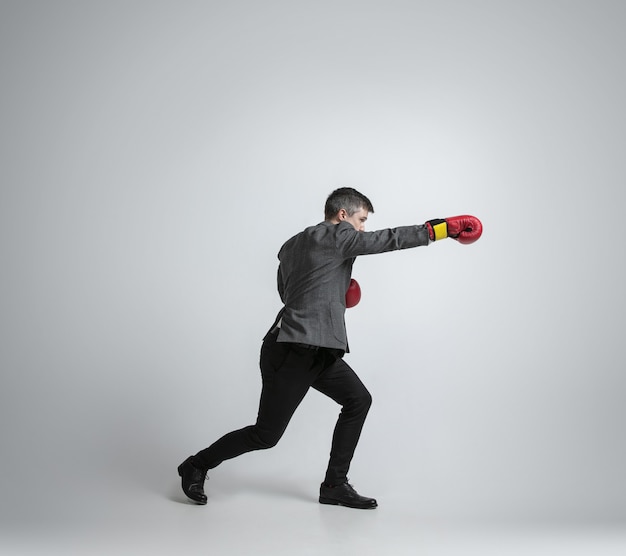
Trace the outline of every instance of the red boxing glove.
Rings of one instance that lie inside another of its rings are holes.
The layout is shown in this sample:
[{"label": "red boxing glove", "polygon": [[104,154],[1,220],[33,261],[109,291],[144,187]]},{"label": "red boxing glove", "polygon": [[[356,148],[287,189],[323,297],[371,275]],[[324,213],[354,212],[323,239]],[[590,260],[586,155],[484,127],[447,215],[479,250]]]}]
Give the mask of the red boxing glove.
[{"label": "red boxing glove", "polygon": [[361,290],[359,285],[357,281],[351,278],[350,284],[346,293],[346,308],[351,308],[358,304],[361,298]]},{"label": "red boxing glove", "polygon": [[482,224],[478,218],[470,215],[462,215],[444,219],[438,219],[427,221],[426,225],[429,231],[430,240],[439,240],[448,237],[454,239],[463,244],[469,244],[478,240],[482,234]]}]

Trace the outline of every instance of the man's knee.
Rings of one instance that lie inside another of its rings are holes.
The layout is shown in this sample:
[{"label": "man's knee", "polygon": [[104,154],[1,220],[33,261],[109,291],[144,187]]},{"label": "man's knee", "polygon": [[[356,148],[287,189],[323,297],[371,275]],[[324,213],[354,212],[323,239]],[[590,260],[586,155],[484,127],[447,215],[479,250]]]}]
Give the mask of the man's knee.
[{"label": "man's knee", "polygon": [[373,400],[371,395],[367,389],[361,397],[361,402],[362,406],[368,410],[371,407]]},{"label": "man's knee", "polygon": [[364,390],[357,396],[355,396],[349,399],[344,408],[349,411],[355,413],[367,413],[372,405],[372,397],[368,390]]},{"label": "man's knee", "polygon": [[251,432],[250,436],[255,448],[259,450],[269,449],[275,447],[278,443],[282,436],[284,431],[265,431],[255,427]]}]

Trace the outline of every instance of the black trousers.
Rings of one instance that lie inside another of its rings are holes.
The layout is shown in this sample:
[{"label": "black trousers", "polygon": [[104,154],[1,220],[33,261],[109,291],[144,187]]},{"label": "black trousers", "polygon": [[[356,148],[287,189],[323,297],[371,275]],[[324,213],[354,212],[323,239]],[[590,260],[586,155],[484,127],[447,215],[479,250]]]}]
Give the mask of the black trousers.
[{"label": "black trousers", "polygon": [[298,344],[276,342],[276,334],[268,334],[261,347],[260,364],[262,379],[262,390],[256,424],[226,434],[210,446],[194,455],[194,464],[210,470],[224,461],[254,450],[271,448],[277,444],[286,429],[291,418],[310,387],[328,396],[342,406],[333,436],[329,463],[324,481],[328,484],[335,485],[346,481],[349,468],[368,412],[372,402],[371,395],[355,373],[337,351]]}]

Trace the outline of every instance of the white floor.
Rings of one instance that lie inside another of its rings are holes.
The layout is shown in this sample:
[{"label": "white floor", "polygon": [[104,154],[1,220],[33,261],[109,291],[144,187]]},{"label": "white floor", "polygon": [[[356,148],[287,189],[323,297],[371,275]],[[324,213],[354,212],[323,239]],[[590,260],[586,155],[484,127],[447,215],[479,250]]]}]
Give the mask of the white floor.
[{"label": "white floor", "polygon": [[246,478],[222,473],[219,480],[211,480],[205,485],[210,502],[204,507],[187,502],[174,475],[159,488],[121,481],[62,496],[57,484],[48,489],[57,499],[15,500],[15,511],[10,521],[1,524],[0,555],[78,555],[209,554],[213,556],[230,555],[343,555],[506,556],[623,556],[626,552],[626,529],[605,526],[507,525],[491,523],[469,524],[426,516],[411,503],[411,496],[383,490],[376,493],[361,489],[363,493],[378,496],[379,509],[364,511],[320,505],[317,501],[317,484],[311,481],[291,480],[280,483],[261,473],[248,473]]}]

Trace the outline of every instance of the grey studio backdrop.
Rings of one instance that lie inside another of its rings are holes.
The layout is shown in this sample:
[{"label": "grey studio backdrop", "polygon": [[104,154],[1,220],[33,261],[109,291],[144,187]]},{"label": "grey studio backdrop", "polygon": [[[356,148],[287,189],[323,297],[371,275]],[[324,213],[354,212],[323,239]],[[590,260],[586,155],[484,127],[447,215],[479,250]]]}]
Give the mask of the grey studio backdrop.
[{"label": "grey studio backdrop", "polygon": [[[483,219],[483,239],[467,247],[448,240],[425,248],[357,259],[354,272],[363,290],[362,302],[346,315],[352,353],[346,357],[372,392],[374,402],[350,475],[361,491],[392,504],[409,496],[424,517],[561,521],[619,521],[626,517],[624,422],[624,194],[626,6],[623,2],[398,1],[360,2],[0,2],[0,131],[1,527],[52,527],[85,519],[85,510],[114,513],[117,497],[141,489],[176,499],[178,463],[225,432],[254,422],[260,385],[258,358],[259,342],[281,305],[275,287],[278,248],[288,237],[321,220],[324,199],[335,186],[354,186],[371,197],[376,211],[367,223],[370,230],[466,213]],[[313,391],[304,401],[281,443],[271,451],[246,455],[211,472],[210,488],[265,489],[264,496],[299,494],[313,501],[326,464],[337,405]]]}]

